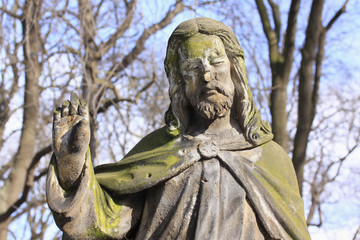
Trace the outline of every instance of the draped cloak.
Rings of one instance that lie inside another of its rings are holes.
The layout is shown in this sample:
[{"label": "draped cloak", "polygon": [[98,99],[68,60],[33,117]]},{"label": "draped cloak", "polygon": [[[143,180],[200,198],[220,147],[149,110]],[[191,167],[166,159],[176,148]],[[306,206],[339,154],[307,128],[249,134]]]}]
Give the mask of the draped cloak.
[{"label": "draped cloak", "polygon": [[295,173],[290,159],[285,151],[269,138],[257,146],[253,146],[243,139],[234,139],[230,136],[218,145],[213,145],[211,139],[198,141],[194,138],[181,136],[172,137],[167,133],[166,128],[162,128],[144,137],[119,163],[102,165],[93,169],[88,151],[86,160],[77,188],[69,192],[62,190],[56,175],[56,162],[53,155],[49,168],[47,183],[47,195],[49,207],[52,211],[57,225],[63,232],[63,239],[236,239],[310,239],[304,216],[303,203],[299,193]]}]

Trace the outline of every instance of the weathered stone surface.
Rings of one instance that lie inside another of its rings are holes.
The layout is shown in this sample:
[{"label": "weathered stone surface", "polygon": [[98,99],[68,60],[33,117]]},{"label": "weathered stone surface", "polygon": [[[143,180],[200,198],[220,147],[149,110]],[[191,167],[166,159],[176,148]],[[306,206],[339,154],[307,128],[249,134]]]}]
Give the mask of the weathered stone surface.
[{"label": "weathered stone surface", "polygon": [[310,239],[304,217],[304,210],[291,160],[283,149],[273,141],[269,125],[262,121],[247,85],[244,62],[244,55],[236,37],[230,28],[219,22],[206,18],[197,18],[180,24],[169,39],[165,67],[169,81],[171,105],[165,115],[166,126],[147,135],[118,163],[92,167],[89,151],[83,152],[89,145],[87,113],[84,104],[74,98],[54,113],[54,138],[55,153],[50,164],[47,185],[48,202],[58,226],[64,233],[64,239],[256,239]]}]

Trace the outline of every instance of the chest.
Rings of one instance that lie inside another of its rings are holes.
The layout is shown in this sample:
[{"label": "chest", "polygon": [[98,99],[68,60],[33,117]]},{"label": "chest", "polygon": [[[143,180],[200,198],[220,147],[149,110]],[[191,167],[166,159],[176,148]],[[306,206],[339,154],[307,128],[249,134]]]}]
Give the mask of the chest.
[{"label": "chest", "polygon": [[262,232],[257,223],[256,217],[246,199],[246,194],[244,190],[222,163],[216,158],[206,160],[202,160],[196,163],[185,171],[158,186],[152,188],[148,190],[141,222],[137,236],[137,239],[263,239]]}]

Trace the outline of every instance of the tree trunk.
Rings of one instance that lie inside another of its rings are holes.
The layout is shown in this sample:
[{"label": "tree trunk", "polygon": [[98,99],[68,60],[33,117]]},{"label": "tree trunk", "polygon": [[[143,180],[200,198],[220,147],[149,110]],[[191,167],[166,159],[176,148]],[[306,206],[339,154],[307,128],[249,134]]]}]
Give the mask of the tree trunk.
[{"label": "tree trunk", "polygon": [[0,239],[5,240],[7,239],[8,229],[8,227],[11,221],[11,218],[7,218],[5,221],[1,221],[0,224]]},{"label": "tree trunk", "polygon": [[84,59],[84,67],[82,85],[82,94],[88,104],[90,116],[90,125],[91,131],[90,148],[92,160],[94,162],[96,158],[98,141],[97,136],[97,108],[98,100],[97,95],[99,90],[99,86],[97,86],[98,61],[101,60],[100,56],[97,56],[98,52],[98,47],[95,42],[96,32],[96,23],[94,18],[91,4],[89,0],[78,0],[79,15],[81,26],[82,41],[84,45],[85,50]]},{"label": "tree trunk", "polygon": [[293,157],[293,162],[298,180],[300,192],[302,193],[302,187],[304,168],[306,160],[306,152],[308,143],[308,139],[313,121],[315,112],[316,104],[314,97],[313,99],[314,79],[314,74],[313,69],[315,64],[316,54],[320,33],[322,29],[322,13],[324,2],[324,0],[314,0],[312,4],[308,26],[306,32],[305,44],[302,50],[302,59],[299,74],[299,87],[298,116],[298,120],[297,129],[294,142]]},{"label": "tree trunk", "polygon": [[287,100],[287,83],[284,82],[283,79],[276,79],[277,78],[281,78],[273,74],[273,78],[275,78],[273,81],[273,88],[270,95],[271,104],[270,106],[270,110],[272,118],[272,129],[274,136],[274,140],[285,149],[289,148],[288,147],[288,135],[286,125],[287,127],[287,119],[288,121],[286,108]]},{"label": "tree trunk", "polygon": [[287,101],[287,88],[292,65],[295,47],[295,39],[298,13],[300,4],[300,0],[292,0],[290,6],[286,31],[283,50],[280,52],[280,38],[281,20],[279,6],[272,1],[268,2],[272,11],[272,24],[263,0],[255,0],[260,17],[263,29],[268,42],[269,50],[269,57],[272,74],[272,88],[270,96],[270,110],[272,118],[272,130],[274,134],[274,140],[285,149],[288,150],[288,139],[287,126],[288,114],[286,109]]},{"label": "tree trunk", "polygon": [[[9,219],[16,202],[19,198],[23,191],[26,183],[27,175],[33,156],[36,139],[36,130],[38,118],[39,104],[39,87],[38,82],[42,67],[38,60],[39,59],[40,45],[39,35],[40,28],[39,24],[40,12],[42,1],[40,0],[29,1],[24,2],[23,16],[21,20],[22,26],[22,33],[24,41],[23,50],[25,70],[25,83],[24,100],[23,121],[22,128],[18,150],[14,158],[12,169],[9,175],[0,191],[0,223],[4,228],[8,223]],[[1,239],[6,239],[3,234]]]}]

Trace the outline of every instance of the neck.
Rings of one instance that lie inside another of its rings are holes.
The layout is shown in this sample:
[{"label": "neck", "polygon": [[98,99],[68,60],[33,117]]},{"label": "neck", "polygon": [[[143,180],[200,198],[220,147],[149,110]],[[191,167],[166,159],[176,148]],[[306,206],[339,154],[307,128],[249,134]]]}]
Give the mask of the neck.
[{"label": "neck", "polygon": [[196,114],[193,115],[190,121],[191,123],[186,133],[187,134],[194,136],[204,134],[204,135],[211,134],[215,134],[220,133],[227,130],[235,129],[240,132],[241,132],[240,127],[237,121],[231,117],[230,112],[230,111],[223,117],[221,117],[213,119],[208,119]]}]

